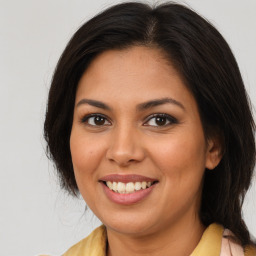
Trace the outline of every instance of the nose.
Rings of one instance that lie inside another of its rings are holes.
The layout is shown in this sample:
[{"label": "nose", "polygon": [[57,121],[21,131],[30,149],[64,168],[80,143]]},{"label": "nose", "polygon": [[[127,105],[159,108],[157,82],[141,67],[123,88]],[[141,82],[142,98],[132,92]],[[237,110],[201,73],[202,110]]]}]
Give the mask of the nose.
[{"label": "nose", "polygon": [[143,147],[142,139],[139,133],[133,129],[121,128],[117,129],[113,129],[112,133],[110,145],[107,151],[106,156],[108,160],[117,164],[118,165],[123,167],[128,166],[133,163],[137,163],[142,161],[145,157],[145,151]]}]

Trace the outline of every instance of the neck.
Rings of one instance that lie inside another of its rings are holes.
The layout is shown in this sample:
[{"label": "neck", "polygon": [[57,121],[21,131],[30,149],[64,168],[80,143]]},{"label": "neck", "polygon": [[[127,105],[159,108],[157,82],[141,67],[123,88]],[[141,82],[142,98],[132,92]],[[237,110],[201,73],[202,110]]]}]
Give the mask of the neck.
[{"label": "neck", "polygon": [[199,218],[194,218],[193,221],[189,220],[190,221],[182,220],[178,224],[176,223],[168,227],[164,227],[158,230],[157,232],[149,234],[143,234],[134,236],[130,234],[122,234],[108,228],[107,227],[108,244],[108,248],[107,255],[110,256],[120,256],[118,255],[126,256],[130,255],[137,256],[149,255],[154,256],[169,256],[167,255],[185,256],[190,255],[199,242],[203,233],[205,228],[200,221]]}]

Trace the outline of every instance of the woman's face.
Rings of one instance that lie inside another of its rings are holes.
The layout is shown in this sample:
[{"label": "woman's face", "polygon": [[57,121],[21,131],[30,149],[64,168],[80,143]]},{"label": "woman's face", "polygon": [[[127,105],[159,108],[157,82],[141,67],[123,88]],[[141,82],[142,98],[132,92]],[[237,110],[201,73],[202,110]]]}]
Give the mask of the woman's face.
[{"label": "woman's face", "polygon": [[113,50],[104,52],[95,59],[83,75],[78,85],[74,109],[74,116],[70,142],[71,153],[77,185],[84,199],[88,205],[97,216],[108,228],[126,234],[150,234],[172,226],[191,222],[198,218],[201,196],[203,175],[206,168],[213,169],[217,163],[214,142],[210,141],[206,142],[196,102],[194,98],[183,82],[180,76],[176,71],[162,56],[160,50],[138,46],[123,50]]}]

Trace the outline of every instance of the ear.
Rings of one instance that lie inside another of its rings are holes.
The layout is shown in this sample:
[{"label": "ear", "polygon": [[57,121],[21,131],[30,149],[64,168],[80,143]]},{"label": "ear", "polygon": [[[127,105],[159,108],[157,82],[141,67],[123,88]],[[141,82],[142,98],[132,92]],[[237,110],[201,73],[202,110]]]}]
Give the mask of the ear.
[{"label": "ear", "polygon": [[207,146],[206,159],[206,163],[205,167],[210,170],[213,170],[220,162],[222,158],[223,154],[222,145],[221,140],[219,136],[215,136],[207,140]]}]

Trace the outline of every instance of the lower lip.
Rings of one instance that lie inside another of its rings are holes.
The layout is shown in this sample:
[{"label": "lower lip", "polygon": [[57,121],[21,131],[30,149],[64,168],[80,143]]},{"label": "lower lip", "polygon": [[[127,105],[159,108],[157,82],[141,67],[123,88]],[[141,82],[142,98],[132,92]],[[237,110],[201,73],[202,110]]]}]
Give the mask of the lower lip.
[{"label": "lower lip", "polygon": [[123,205],[129,205],[134,204],[141,201],[147,197],[148,197],[152,190],[154,189],[155,185],[155,184],[146,189],[142,189],[133,193],[125,194],[117,193],[109,189],[105,184],[101,183],[103,187],[103,189],[106,195],[112,202]]}]

